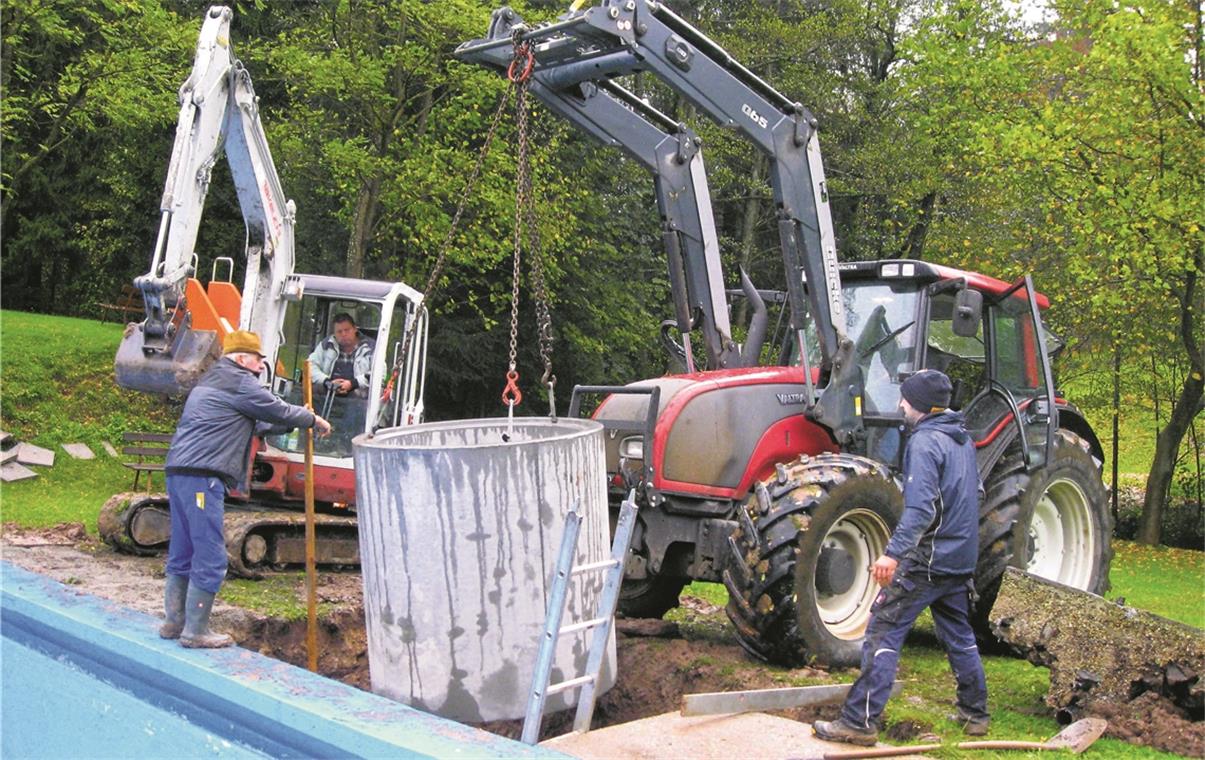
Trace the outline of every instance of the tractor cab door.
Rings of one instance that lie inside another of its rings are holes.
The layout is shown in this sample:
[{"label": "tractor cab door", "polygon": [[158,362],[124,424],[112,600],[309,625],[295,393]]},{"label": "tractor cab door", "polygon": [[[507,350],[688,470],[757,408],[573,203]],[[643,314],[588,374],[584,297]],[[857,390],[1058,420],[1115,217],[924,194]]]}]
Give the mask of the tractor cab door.
[{"label": "tractor cab door", "polygon": [[1030,468],[1042,466],[1049,456],[1057,423],[1052,374],[1046,336],[1031,278],[1027,275],[1002,294],[984,296],[984,317],[979,334],[972,337],[959,337],[951,329],[954,294],[944,293],[932,298],[924,367],[942,370],[950,376],[955,388],[952,406],[965,412],[967,425],[981,450],[999,440],[1003,442],[1018,438],[1025,460]]}]

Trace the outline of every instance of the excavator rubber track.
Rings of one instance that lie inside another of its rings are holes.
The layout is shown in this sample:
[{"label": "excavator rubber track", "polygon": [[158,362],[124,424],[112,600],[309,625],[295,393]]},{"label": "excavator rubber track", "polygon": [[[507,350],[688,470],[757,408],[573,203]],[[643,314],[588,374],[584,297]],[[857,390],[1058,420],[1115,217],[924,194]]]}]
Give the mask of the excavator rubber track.
[{"label": "excavator rubber track", "polygon": [[[224,528],[230,572],[239,577],[261,579],[267,571],[282,570],[305,563],[305,513],[284,509],[228,504],[224,517]],[[111,497],[103,507],[97,520],[101,538],[119,552],[147,556],[166,553],[170,533],[170,514],[167,494],[123,492]],[[354,515],[316,514],[315,518],[316,530],[316,563],[336,570],[359,567],[358,534]]]}]

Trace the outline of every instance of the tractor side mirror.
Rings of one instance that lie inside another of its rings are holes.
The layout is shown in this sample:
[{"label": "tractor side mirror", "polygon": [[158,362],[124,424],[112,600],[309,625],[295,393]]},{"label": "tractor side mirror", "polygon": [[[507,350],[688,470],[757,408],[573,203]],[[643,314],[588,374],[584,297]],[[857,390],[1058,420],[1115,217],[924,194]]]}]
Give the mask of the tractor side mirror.
[{"label": "tractor side mirror", "polygon": [[954,307],[952,329],[955,335],[962,337],[974,337],[978,334],[982,311],[983,298],[979,291],[968,288],[964,288],[957,293]]}]

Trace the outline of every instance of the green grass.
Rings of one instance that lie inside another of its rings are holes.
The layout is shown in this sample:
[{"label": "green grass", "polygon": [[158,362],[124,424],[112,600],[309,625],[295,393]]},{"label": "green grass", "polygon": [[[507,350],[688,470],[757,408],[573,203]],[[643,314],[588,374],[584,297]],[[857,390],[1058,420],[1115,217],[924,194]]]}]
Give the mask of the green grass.
[{"label": "green grass", "polygon": [[1113,543],[1115,554],[1110,577],[1113,588],[1106,596],[1115,599],[1123,596],[1127,605],[1152,612],[1200,628],[1205,628],[1205,552],[1163,547],[1152,547],[1128,541],[1115,541]]},{"label": "green grass", "polygon": [[[303,620],[307,614],[305,598],[305,572],[290,572],[273,574],[260,581],[228,577],[221,588],[221,598],[226,603],[255,611],[274,618],[289,621]],[[320,602],[317,607],[317,614],[320,619],[334,610],[336,605]]]},{"label": "green grass", "polygon": [[[119,325],[71,318],[2,311],[0,321],[0,425],[18,439],[54,450],[57,456],[53,468],[36,468],[39,478],[0,485],[0,519],[29,527],[44,527],[63,522],[83,522],[90,532],[95,533],[98,510],[110,494],[131,489],[134,473],[104,453],[100,442],[107,441],[119,448],[123,431],[172,431],[177,411],[150,395],[120,389],[113,382],[113,361],[123,328]],[[60,447],[60,443],[85,442],[98,455],[96,460],[73,460]]]}]

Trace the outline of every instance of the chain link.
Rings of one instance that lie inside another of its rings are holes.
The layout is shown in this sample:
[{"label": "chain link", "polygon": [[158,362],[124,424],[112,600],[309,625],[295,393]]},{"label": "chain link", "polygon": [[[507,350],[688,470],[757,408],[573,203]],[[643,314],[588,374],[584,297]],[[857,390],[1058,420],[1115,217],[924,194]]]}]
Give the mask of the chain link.
[{"label": "chain link", "polygon": [[[552,325],[541,251],[541,244],[535,206],[530,155],[530,141],[528,95],[528,75],[531,70],[527,69],[515,79],[517,86],[516,107],[518,130],[513,276],[509,366],[512,371],[515,367],[517,348],[519,280],[521,275],[520,256],[525,226],[537,321],[539,350],[544,370],[540,383],[548,387],[551,402],[555,404],[553,395],[556,379],[552,372]],[[515,45],[515,60],[530,59],[529,43],[521,42],[516,34]]]}]

